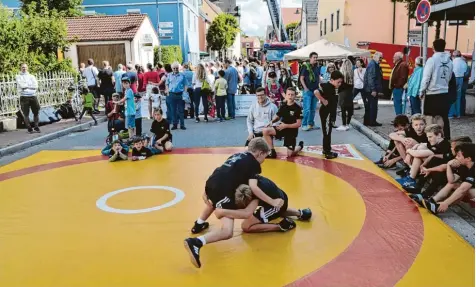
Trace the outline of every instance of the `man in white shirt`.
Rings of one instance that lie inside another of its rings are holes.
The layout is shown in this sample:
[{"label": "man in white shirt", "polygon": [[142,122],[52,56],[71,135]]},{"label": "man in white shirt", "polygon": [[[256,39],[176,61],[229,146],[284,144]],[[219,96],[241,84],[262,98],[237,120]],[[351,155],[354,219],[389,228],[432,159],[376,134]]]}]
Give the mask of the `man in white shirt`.
[{"label": "man in white shirt", "polygon": [[462,56],[460,50],[455,50],[453,53],[453,71],[456,79],[457,95],[456,100],[451,106],[449,113],[449,117],[455,117],[459,118],[463,114],[462,108],[464,99],[462,98],[466,96],[462,94],[463,88],[464,76],[468,68],[467,64],[465,60]]},{"label": "man in white shirt", "polygon": [[[20,94],[20,103],[21,111],[23,115],[25,124],[27,128],[29,133],[36,132],[40,132],[38,125],[39,121],[39,117],[40,105],[36,93],[38,88],[38,84],[36,78],[32,75],[28,73],[28,66],[24,62],[21,66],[21,70],[20,74],[16,76],[17,88]],[[29,119],[30,109],[31,109],[33,113],[34,125],[32,126]]]},{"label": "man in white shirt", "polygon": [[97,78],[99,73],[98,69],[94,66],[94,60],[92,59],[88,59],[88,67],[86,67],[83,71],[83,75],[86,79],[87,85],[89,90],[93,95],[95,99],[94,106],[94,110],[96,113],[98,112],[99,100],[100,95],[98,89],[98,82]]}]

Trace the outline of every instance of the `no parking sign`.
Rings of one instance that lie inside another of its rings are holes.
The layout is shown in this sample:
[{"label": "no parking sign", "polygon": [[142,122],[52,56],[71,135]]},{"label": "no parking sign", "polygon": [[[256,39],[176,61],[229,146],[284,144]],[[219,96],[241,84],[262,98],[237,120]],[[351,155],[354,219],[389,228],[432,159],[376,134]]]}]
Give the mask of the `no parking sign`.
[{"label": "no parking sign", "polygon": [[431,5],[429,1],[427,0],[423,0],[421,1],[420,1],[415,12],[416,20],[421,24],[425,23],[429,19],[431,11]]}]

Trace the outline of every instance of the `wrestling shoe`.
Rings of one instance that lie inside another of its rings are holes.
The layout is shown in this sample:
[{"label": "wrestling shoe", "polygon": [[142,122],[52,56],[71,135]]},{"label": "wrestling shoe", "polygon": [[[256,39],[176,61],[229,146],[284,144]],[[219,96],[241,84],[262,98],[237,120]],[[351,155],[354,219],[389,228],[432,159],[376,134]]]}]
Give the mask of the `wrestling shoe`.
[{"label": "wrestling shoe", "polygon": [[199,256],[200,249],[203,245],[201,241],[199,239],[195,238],[187,238],[184,242],[184,246],[186,250],[189,254],[191,262],[195,267],[199,268],[201,267],[200,258],[200,254]]},{"label": "wrestling shoe", "polygon": [[334,159],[338,157],[338,154],[334,152],[330,151],[331,152],[325,152],[324,155],[326,159]]},{"label": "wrestling shoe", "polygon": [[285,232],[295,228],[296,227],[296,223],[291,219],[286,217],[278,224],[281,230],[281,231]]},{"label": "wrestling shoe", "polygon": [[209,223],[207,222],[201,223],[203,224],[198,224],[196,220],[193,227],[191,230],[192,233],[195,234],[199,233],[208,228],[209,227]]},{"label": "wrestling shoe", "polygon": [[305,221],[309,220],[312,216],[312,211],[308,208],[304,209],[301,209],[299,210],[300,214],[298,217],[299,220],[303,220]]}]

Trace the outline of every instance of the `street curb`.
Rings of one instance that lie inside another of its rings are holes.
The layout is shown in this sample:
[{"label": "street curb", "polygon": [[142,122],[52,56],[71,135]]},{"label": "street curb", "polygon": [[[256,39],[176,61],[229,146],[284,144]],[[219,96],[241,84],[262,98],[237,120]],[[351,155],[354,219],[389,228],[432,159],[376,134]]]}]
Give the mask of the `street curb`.
[{"label": "street curb", "polygon": [[373,131],[358,121],[354,119],[352,119],[350,125],[355,129],[367,137],[372,141],[379,146],[384,150],[387,150],[389,144],[389,140],[384,139],[384,138]]},{"label": "street curb", "polygon": [[[0,157],[6,156],[31,147],[40,144],[62,137],[71,133],[79,131],[83,129],[88,128],[94,125],[94,121],[91,121],[77,125],[58,131],[52,133],[46,134],[40,137],[30,140],[16,144],[0,149]],[[97,119],[98,123],[102,123],[107,121],[107,117],[102,117]]]}]

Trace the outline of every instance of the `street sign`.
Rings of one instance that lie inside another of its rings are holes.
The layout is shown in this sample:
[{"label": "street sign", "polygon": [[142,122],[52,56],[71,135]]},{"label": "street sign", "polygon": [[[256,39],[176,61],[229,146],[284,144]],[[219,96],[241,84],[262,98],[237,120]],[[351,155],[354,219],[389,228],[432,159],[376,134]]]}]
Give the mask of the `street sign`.
[{"label": "street sign", "polygon": [[420,46],[420,45],[422,41],[422,34],[421,30],[417,29],[415,30],[409,30],[408,32],[409,44],[413,46]]},{"label": "street sign", "polygon": [[417,15],[415,15],[417,22],[421,23],[425,23],[429,19],[431,11],[431,5],[429,1],[427,0],[424,0],[420,1],[416,9],[415,14]]}]

